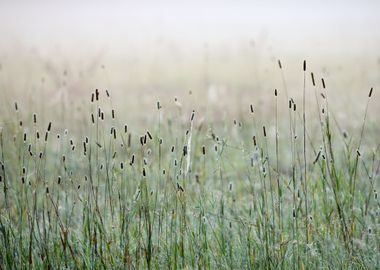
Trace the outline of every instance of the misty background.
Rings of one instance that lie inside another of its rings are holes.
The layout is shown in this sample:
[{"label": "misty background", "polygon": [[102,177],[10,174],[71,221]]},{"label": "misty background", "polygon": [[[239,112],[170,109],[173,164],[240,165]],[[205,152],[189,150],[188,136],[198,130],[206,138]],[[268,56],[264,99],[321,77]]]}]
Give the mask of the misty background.
[{"label": "misty background", "polygon": [[337,104],[337,111],[360,100],[363,105],[369,88],[380,85],[380,1],[0,1],[0,90],[4,96],[1,105],[5,106],[17,99],[37,109],[43,103],[48,108],[86,96],[95,88],[108,89],[117,97],[115,103],[123,107],[129,99],[128,106],[138,114],[141,106],[153,108],[157,99],[168,104],[176,97],[200,107],[216,107],[215,114],[219,115],[220,109],[228,107],[238,110],[250,100],[264,105],[274,88],[285,89],[284,81],[277,65],[278,58],[282,60],[284,76],[289,93],[296,98],[302,86],[302,60],[307,59],[309,71],[314,71],[318,80],[325,78],[328,88],[333,89],[330,96]]},{"label": "misty background", "polygon": [[161,39],[166,39],[184,46],[196,47],[205,42],[223,43],[232,45],[248,39],[265,39],[276,53],[294,52],[325,53],[361,53],[365,51],[377,49],[380,41],[380,32],[377,28],[380,21],[379,17],[380,1],[182,1],[20,1],[0,1],[0,16],[2,41],[1,46],[10,46],[15,42],[22,42],[27,46],[37,46],[42,49],[52,45],[83,47],[91,46],[104,48],[108,50],[122,50],[126,44],[141,45]]}]

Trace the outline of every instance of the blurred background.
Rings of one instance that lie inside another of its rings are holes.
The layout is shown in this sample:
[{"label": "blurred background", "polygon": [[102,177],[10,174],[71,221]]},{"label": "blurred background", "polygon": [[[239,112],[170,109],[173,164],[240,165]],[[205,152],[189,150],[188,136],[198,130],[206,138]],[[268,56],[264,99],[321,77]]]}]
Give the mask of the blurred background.
[{"label": "blurred background", "polygon": [[[317,79],[317,92],[321,87],[320,78],[325,78],[330,100],[333,104],[337,119],[355,129],[354,118],[361,121],[369,89],[380,87],[380,1],[132,1],[10,1],[0,0],[0,93],[1,119],[12,115],[13,103],[16,99],[25,109],[42,113],[43,117],[62,117],[64,125],[68,118],[75,122],[78,113],[89,100],[90,93],[97,87],[102,91],[108,89],[113,96],[113,103],[129,122],[149,123],[158,100],[167,108],[180,106],[184,110],[198,109],[206,116],[215,119],[233,118],[249,112],[249,104],[254,104],[262,115],[272,111],[274,87],[279,90],[283,108],[287,106],[285,88],[291,97],[300,101],[303,84],[302,60],[306,59],[308,64],[307,85],[310,90],[308,101],[315,110],[315,100],[309,72],[313,71]],[[378,106],[372,106],[370,121],[377,123],[379,110]],[[282,62],[283,70],[279,69],[277,60]]]}]

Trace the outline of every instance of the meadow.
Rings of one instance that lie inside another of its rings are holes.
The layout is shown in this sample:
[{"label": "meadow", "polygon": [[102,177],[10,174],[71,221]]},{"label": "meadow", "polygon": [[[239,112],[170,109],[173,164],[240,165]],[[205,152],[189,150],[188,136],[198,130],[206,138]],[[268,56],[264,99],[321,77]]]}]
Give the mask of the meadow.
[{"label": "meadow", "polygon": [[[96,61],[79,72],[76,67],[37,60],[33,51],[28,62],[38,68],[29,68],[8,58],[0,69],[2,104],[0,122],[0,269],[380,269],[380,237],[379,226],[380,204],[378,199],[380,164],[378,108],[377,80],[360,80],[367,88],[352,93],[357,73],[339,68],[309,68],[314,64],[297,59],[289,66],[276,59],[266,62],[267,70],[250,62],[248,57],[236,57],[253,69],[223,70],[219,65],[225,58],[211,65],[207,53],[192,62],[192,68],[169,66],[175,74],[164,82],[159,79],[167,76],[160,68],[160,58],[151,67],[151,76],[143,77],[138,70],[141,61],[130,61],[135,70],[128,73],[129,87],[137,91],[124,91],[125,84],[115,85],[115,91],[107,87],[115,80],[115,72],[108,70],[108,66]],[[351,86],[350,91],[335,91],[340,80]],[[210,84],[220,78],[227,80],[220,86]],[[325,76],[334,81],[332,88]],[[17,70],[24,75],[17,79]]]}]

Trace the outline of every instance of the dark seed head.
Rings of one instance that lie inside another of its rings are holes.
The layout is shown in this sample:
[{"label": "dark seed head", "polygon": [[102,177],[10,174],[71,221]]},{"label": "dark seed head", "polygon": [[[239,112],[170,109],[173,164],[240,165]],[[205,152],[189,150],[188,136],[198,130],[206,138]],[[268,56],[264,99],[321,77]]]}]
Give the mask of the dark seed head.
[{"label": "dark seed head", "polygon": [[97,88],[95,91],[95,96],[97,102],[99,99],[99,91]]},{"label": "dark seed head", "polygon": [[152,136],[148,130],[147,133],[147,134],[150,140],[152,140]]},{"label": "dark seed head", "polygon": [[311,73],[312,82],[313,86],[315,86],[315,82],[314,75],[315,74]]},{"label": "dark seed head", "polygon": [[183,192],[184,192],[184,190],[182,186],[178,184],[180,183],[177,182],[177,190]]}]

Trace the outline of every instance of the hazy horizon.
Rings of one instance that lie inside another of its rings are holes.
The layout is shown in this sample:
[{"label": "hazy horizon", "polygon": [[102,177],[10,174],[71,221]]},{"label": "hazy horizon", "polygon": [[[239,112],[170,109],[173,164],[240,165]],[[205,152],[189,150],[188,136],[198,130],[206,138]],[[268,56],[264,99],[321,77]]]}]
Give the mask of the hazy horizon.
[{"label": "hazy horizon", "polygon": [[167,41],[190,50],[202,47],[205,42],[230,47],[238,46],[239,43],[249,41],[265,41],[276,54],[297,53],[310,54],[377,53],[380,46],[380,33],[376,26],[380,24],[380,3],[376,1],[315,1],[311,2],[291,1],[285,3],[281,1],[271,1],[267,2],[255,1],[220,2],[212,1],[173,2],[169,1],[152,2],[148,1],[137,2],[129,1],[123,2],[77,1],[54,2],[40,1],[27,2],[21,1],[1,1],[0,6],[0,30],[2,34],[2,48],[12,48],[15,44],[44,50],[56,46],[76,50],[81,48],[96,49],[101,48],[110,52],[122,52],[127,47],[150,46],[160,41]]}]

